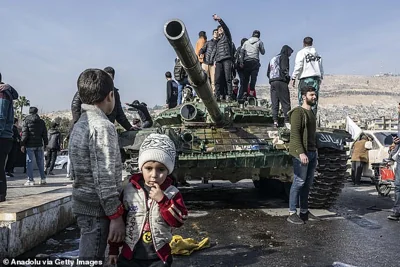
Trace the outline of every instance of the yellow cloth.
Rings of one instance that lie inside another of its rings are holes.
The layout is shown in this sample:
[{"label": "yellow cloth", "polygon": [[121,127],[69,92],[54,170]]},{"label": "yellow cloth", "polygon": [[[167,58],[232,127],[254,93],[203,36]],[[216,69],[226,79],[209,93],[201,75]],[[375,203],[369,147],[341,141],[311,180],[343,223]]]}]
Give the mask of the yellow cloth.
[{"label": "yellow cloth", "polygon": [[171,251],[173,255],[189,255],[194,251],[199,250],[210,247],[210,243],[208,237],[197,243],[194,239],[190,238],[183,239],[182,236],[178,235],[174,235],[170,243]]}]

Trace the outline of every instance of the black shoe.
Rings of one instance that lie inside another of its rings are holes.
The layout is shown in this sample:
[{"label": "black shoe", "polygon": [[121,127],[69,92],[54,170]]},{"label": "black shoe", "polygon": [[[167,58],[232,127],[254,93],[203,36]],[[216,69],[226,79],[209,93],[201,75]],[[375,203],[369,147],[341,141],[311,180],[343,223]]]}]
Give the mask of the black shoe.
[{"label": "black shoe", "polygon": [[6,197],[4,195],[0,195],[0,202],[5,202],[6,201]]},{"label": "black shoe", "polygon": [[308,211],[307,213],[301,213],[300,211],[300,218],[304,221],[309,221],[307,220],[314,221],[321,221],[322,219],[312,214],[312,213]]},{"label": "black shoe", "polygon": [[399,221],[400,219],[400,213],[395,212],[393,213],[386,218],[390,220]]},{"label": "black shoe", "polygon": [[[49,172],[48,175],[56,175],[52,172]],[[47,174],[47,173],[46,172],[46,174]]]},{"label": "black shoe", "polygon": [[295,224],[304,224],[304,221],[295,213],[291,215],[289,215],[289,217],[287,219],[288,222]]},{"label": "black shoe", "polygon": [[7,172],[6,175],[6,176],[10,177],[14,177],[14,176],[11,172]]}]

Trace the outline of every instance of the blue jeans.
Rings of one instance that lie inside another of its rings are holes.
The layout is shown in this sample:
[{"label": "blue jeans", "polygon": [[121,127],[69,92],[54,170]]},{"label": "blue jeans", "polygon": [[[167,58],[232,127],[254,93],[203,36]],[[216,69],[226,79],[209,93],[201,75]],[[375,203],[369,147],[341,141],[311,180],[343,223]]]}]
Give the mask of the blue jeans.
[{"label": "blue jeans", "polygon": [[189,78],[186,78],[184,79],[179,82],[178,83],[178,105],[182,104],[182,92],[185,85],[189,84],[188,79]]},{"label": "blue jeans", "polygon": [[110,220],[106,217],[97,217],[79,214],[75,214],[77,219],[77,224],[80,229],[79,255],[79,259],[86,260],[104,260],[108,237]]},{"label": "blue jeans", "polygon": [[400,213],[400,158],[398,158],[395,173],[395,183],[394,181],[395,187],[395,200],[393,210],[396,213]]},{"label": "blue jeans", "polygon": [[32,163],[33,157],[35,157],[41,178],[41,179],[45,179],[46,177],[44,171],[44,152],[43,147],[35,147],[31,148],[26,148],[26,162],[28,179],[29,181],[33,181],[33,161]]},{"label": "blue jeans", "polygon": [[293,158],[293,165],[294,177],[292,185],[290,190],[289,203],[289,212],[293,213],[297,212],[296,206],[299,201],[300,205],[300,212],[305,214],[308,210],[308,197],[311,186],[313,182],[315,171],[317,163],[317,152],[307,152],[309,163],[306,165],[301,164],[300,158]]}]

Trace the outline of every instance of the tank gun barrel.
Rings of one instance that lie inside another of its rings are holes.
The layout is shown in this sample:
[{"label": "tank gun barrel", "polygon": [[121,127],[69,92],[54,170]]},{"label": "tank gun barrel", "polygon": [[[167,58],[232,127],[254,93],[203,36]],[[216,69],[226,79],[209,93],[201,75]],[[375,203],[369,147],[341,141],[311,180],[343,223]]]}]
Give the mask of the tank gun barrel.
[{"label": "tank gun barrel", "polygon": [[212,92],[211,87],[206,74],[203,70],[196,54],[192,46],[184,23],[180,19],[175,19],[167,22],[164,26],[164,33],[167,39],[175,51],[183,67],[188,75],[190,81],[196,92],[198,97],[202,100],[212,120],[217,124],[223,123],[223,116],[218,106],[218,104],[214,98]]}]

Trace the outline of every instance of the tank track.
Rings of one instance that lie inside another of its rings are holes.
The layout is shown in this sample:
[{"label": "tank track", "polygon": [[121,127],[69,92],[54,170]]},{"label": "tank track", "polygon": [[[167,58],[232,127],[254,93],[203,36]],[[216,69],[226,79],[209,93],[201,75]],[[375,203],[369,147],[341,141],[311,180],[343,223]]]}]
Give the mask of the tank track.
[{"label": "tank track", "polygon": [[309,196],[309,204],[310,208],[329,208],[334,204],[340,193],[348,176],[347,171],[349,167],[347,163],[348,157],[346,153],[347,150],[338,150],[330,148],[320,148],[318,151],[318,162],[313,184]]}]

